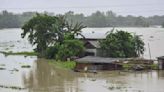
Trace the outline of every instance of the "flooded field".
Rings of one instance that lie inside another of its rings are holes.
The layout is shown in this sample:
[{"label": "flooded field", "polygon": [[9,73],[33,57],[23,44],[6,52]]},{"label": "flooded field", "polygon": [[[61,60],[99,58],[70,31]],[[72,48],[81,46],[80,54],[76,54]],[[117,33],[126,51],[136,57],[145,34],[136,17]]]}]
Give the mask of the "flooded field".
[{"label": "flooded field", "polygon": [[[130,72],[112,71],[98,72],[97,74],[87,73],[77,73],[70,70],[64,70],[56,68],[52,65],[47,63],[46,60],[42,59],[38,59],[35,57],[13,56],[7,56],[7,57],[1,54],[0,55],[0,59],[1,57],[0,64],[0,91],[3,92],[56,92],[164,92],[164,71],[154,71],[134,72]],[[23,68],[22,66],[24,65],[28,65],[31,67],[27,68]]]},{"label": "flooded field", "polygon": [[[34,56],[6,56],[0,53],[0,92],[164,92],[164,71],[152,71],[132,72],[114,71],[110,71],[98,72],[97,74],[87,73],[78,73],[71,70],[67,70],[55,68],[54,65],[47,63],[45,59],[38,59]],[[32,47],[26,39],[21,39],[20,35],[21,33],[21,29],[5,29],[0,31],[0,51],[11,51],[15,52],[22,51],[32,51]],[[143,40],[144,38],[145,43],[150,43],[151,52],[152,54],[152,58],[159,56],[164,55],[164,29],[160,28],[139,28],[138,30],[135,28],[123,28],[131,32],[135,32],[139,35],[143,35]],[[105,30],[109,30],[110,28],[95,29],[98,30],[102,30],[103,33]],[[144,57],[148,57],[147,50],[146,51]],[[83,33],[87,35],[86,31]],[[89,29],[84,29],[87,30]],[[146,48],[147,44],[145,47]]]}]

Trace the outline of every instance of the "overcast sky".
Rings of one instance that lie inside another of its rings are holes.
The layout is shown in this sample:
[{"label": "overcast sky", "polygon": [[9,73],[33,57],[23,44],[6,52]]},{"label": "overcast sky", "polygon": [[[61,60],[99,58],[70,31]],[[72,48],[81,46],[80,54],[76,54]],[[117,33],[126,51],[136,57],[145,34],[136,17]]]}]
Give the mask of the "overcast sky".
[{"label": "overcast sky", "polygon": [[120,15],[136,15],[136,16],[140,15],[145,16],[160,15],[164,15],[164,0],[0,0],[0,11],[5,10],[7,10],[12,12],[19,13],[27,11],[36,11],[41,12],[45,11],[52,12],[56,14],[60,13],[64,13],[71,10],[72,11],[73,11],[76,13],[84,13],[85,15],[89,15],[94,12],[98,10],[102,11],[106,11],[111,10]]}]

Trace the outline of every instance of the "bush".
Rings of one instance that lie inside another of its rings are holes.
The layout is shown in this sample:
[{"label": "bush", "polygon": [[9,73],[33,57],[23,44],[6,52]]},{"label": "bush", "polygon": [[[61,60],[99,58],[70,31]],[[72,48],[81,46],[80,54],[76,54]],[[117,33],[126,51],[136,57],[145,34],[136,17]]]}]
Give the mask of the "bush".
[{"label": "bush", "polygon": [[124,58],[133,57],[137,57],[141,55],[139,54],[143,54],[144,50],[144,42],[138,37],[140,36],[134,35],[134,36],[127,32],[123,31],[119,31],[113,32],[115,30],[112,30],[110,34],[108,34],[105,40],[101,40],[100,42],[100,46],[101,54],[99,54],[105,57],[119,57]]},{"label": "bush", "polygon": [[58,51],[57,47],[55,46],[50,46],[52,47],[48,47],[46,51],[46,58],[51,59],[53,59],[54,58],[55,60],[55,56]]},{"label": "bush", "polygon": [[67,60],[67,58],[72,58],[70,57],[77,56],[78,57],[82,55],[84,50],[84,47],[82,42],[78,40],[66,40],[63,42],[64,43],[59,46],[58,47],[58,52],[56,54],[56,59],[61,60]]}]

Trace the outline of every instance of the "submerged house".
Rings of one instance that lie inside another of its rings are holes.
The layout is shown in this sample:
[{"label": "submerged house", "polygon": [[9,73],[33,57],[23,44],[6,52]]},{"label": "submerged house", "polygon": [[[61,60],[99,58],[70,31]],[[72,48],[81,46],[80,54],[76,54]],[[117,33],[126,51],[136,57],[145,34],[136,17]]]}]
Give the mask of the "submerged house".
[{"label": "submerged house", "polygon": [[164,70],[164,56],[160,56],[162,57],[157,57],[158,61],[158,68],[162,70]]},{"label": "submerged house", "polygon": [[87,56],[79,59],[76,59],[76,64],[75,71],[85,71],[100,70],[119,70],[123,68],[123,67],[120,63],[119,65],[119,60],[121,59],[115,58],[107,58],[99,57],[91,56]]},{"label": "submerged house", "polygon": [[88,29],[82,30],[82,34],[84,37],[84,38],[80,36],[75,37],[83,41],[84,43],[84,47],[86,48],[85,52],[85,56],[100,56],[99,53],[100,52],[99,49],[100,48],[99,41],[105,39],[108,31],[104,30],[105,31],[101,31],[97,29],[91,28],[93,29]]}]

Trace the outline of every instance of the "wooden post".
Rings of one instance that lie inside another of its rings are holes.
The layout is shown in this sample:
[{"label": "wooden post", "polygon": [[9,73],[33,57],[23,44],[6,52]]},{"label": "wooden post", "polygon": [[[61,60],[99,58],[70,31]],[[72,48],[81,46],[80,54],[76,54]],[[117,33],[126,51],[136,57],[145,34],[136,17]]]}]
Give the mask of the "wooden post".
[{"label": "wooden post", "polygon": [[149,55],[151,61],[151,55],[150,46],[148,42]]}]

